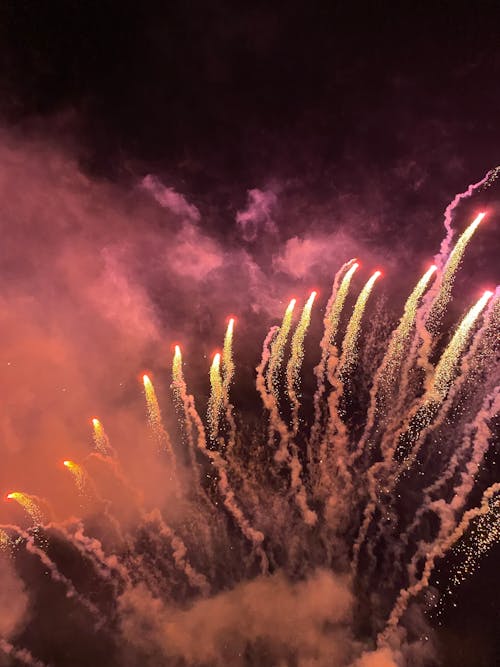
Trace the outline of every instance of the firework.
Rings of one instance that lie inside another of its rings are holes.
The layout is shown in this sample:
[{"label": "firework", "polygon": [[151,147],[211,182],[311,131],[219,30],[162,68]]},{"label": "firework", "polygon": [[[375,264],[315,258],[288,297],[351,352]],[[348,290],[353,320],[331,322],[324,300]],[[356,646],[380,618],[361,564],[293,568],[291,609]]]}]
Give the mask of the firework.
[{"label": "firework", "polygon": [[[210,388],[206,419],[200,417],[193,394],[188,393],[180,346],[174,345],[171,391],[179,422],[178,463],[174,469],[173,450],[150,377],[143,376],[149,426],[160,451],[167,451],[169,458],[158,456],[158,466],[167,465],[176,490],[175,502],[147,509],[143,487],[129,494],[134,518],[121,521],[120,509],[107,499],[101,516],[45,526],[43,530],[69,541],[92,570],[92,586],[101,581],[106,602],[89,602],[62,573],[35,531],[44,521],[38,498],[14,491],[7,496],[23,507],[35,525],[25,531],[7,525],[0,529],[0,550],[16,544],[36,557],[53,579],[108,632],[118,619],[108,622],[108,590],[114,591],[117,619],[125,608],[141,629],[149,626],[147,595],[155,614],[167,619],[161,628],[175,628],[178,616],[197,629],[210,612],[212,600],[218,609],[249,582],[262,592],[267,585],[290,586],[331,570],[340,576],[348,596],[375,601],[362,635],[353,625],[352,665],[370,648],[392,661],[392,651],[403,639],[408,605],[419,603],[438,562],[453,550],[456,562],[443,599],[479,566],[481,556],[500,538],[500,483],[486,484],[475,479],[494,435],[493,423],[500,409],[500,377],[496,368],[500,321],[499,291],[486,293],[465,313],[440,356],[440,327],[464,253],[485,214],[479,214],[451,248],[451,214],[457,202],[490,182],[492,175],[473,186],[446,209],[445,222],[447,234],[435,263],[421,276],[407,300],[394,332],[364,327],[364,320],[371,315],[369,299],[381,271],[372,274],[358,295],[342,339],[343,311],[357,263],[350,259],[337,272],[323,319],[324,327],[315,374],[317,384],[311,416],[301,401],[300,387],[304,371],[304,346],[316,293],[310,294],[291,337],[295,298],[289,302],[280,325],[272,327],[265,338],[255,384],[268,420],[245,424],[228,397],[236,372],[233,350],[234,317],[229,319],[221,352],[214,355],[209,372]],[[330,664],[333,652],[319,661],[316,647],[302,657],[285,652],[281,637],[268,648],[268,630],[249,640],[244,659],[223,652],[200,656],[199,663],[244,664],[255,649],[256,664],[260,664],[260,643],[275,664]],[[94,443],[110,470],[119,470],[118,457],[109,458],[110,443],[99,420],[93,419]],[[68,460],[63,463],[74,478],[79,494],[87,493],[90,478],[81,465]],[[170,646],[169,660],[192,665],[191,655]],[[381,361],[375,372],[367,356],[375,348]],[[482,501],[471,509],[471,493],[475,488]],[[436,519],[436,528],[429,531],[429,515]],[[336,627],[328,616],[320,625]],[[263,596],[251,593],[252,606]],[[119,471],[131,489],[126,472]],[[360,351],[361,340],[370,346]]]}]

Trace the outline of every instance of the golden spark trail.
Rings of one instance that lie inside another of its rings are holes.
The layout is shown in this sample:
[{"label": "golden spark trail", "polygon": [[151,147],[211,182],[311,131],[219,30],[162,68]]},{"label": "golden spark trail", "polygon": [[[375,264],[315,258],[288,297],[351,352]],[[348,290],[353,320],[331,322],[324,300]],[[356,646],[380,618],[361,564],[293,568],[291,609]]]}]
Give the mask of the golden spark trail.
[{"label": "golden spark trail", "polygon": [[173,466],[175,464],[172,447],[169,436],[164,427],[160,409],[155,390],[151,380],[146,373],[143,377],[143,381],[147,410],[148,420],[149,424],[158,446],[159,450],[165,450],[171,458]]},{"label": "golden spark trail", "polygon": [[280,327],[271,345],[270,357],[266,375],[266,379],[268,391],[273,395],[277,402],[279,399],[279,374],[286,344],[291,327],[294,308],[297,300],[292,298],[287,307]]},{"label": "golden spark trail", "polygon": [[454,281],[457,272],[468,244],[479,225],[485,216],[484,212],[478,214],[473,221],[462,234],[459,238],[448,259],[444,267],[442,276],[440,281],[439,288],[437,295],[431,304],[427,320],[426,327],[431,334],[435,334],[439,327],[446,306],[449,302]]},{"label": "golden spark trail", "polygon": [[73,461],[69,460],[64,460],[63,465],[67,468],[74,478],[74,480],[80,494],[84,495],[87,489],[88,485],[88,478],[86,473],[82,467]]},{"label": "golden spark trail", "polygon": [[341,314],[347,297],[351,281],[355,271],[360,267],[356,261],[347,271],[344,276],[338,289],[335,293],[332,300],[328,303],[324,320],[324,334],[321,346],[323,351],[323,356],[327,356],[329,346],[335,343],[335,339],[337,332]]},{"label": "golden spark trail", "polygon": [[222,368],[223,384],[226,400],[228,399],[229,388],[234,376],[235,370],[232,347],[233,341],[234,318],[230,318],[224,339],[222,357]]},{"label": "golden spark trail", "polygon": [[297,391],[300,380],[300,373],[304,355],[304,339],[310,324],[312,305],[317,294],[314,290],[310,296],[304,307],[299,321],[292,337],[291,348],[291,354],[286,369],[287,391],[292,407],[292,431],[293,435],[297,434],[299,427],[299,419],[298,415],[300,404],[297,395]]},{"label": "golden spark trail", "polygon": [[182,366],[182,355],[181,350],[179,345],[175,345],[173,358],[172,365],[172,389],[176,400],[182,400],[183,387],[185,389],[185,383],[183,375]]},{"label": "golden spark trail", "polygon": [[356,301],[353,312],[348,324],[342,345],[342,353],[339,364],[339,376],[344,377],[349,374],[356,362],[358,353],[357,346],[362,318],[366,307],[367,302],[377,278],[381,275],[381,271],[376,271],[369,279],[361,291]]},{"label": "golden spark trail", "polygon": [[42,525],[44,522],[44,517],[39,505],[34,498],[34,497],[24,493],[18,492],[12,492],[7,495],[7,499],[15,500],[23,508],[33,521],[36,526]]},{"label": "golden spark trail", "polygon": [[96,449],[101,453],[105,455],[109,455],[112,450],[110,444],[109,439],[100,420],[96,418],[92,418],[93,434],[93,438]]},{"label": "golden spark trail", "polygon": [[482,312],[493,294],[491,291],[486,291],[477,302],[469,311],[463,319],[441,357],[437,365],[430,390],[432,397],[437,396],[439,400],[444,399],[452,382],[460,356],[467,344],[469,334],[471,329]]},{"label": "golden spark trail", "polygon": [[210,381],[211,391],[208,404],[207,420],[209,425],[210,433],[210,437],[212,441],[216,442],[219,434],[219,425],[223,410],[224,398],[224,390],[223,383],[220,371],[220,365],[221,357],[220,353],[215,353],[210,370]]},{"label": "golden spark trail", "polygon": [[410,343],[410,335],[415,322],[419,302],[428,285],[431,278],[438,268],[433,264],[420,279],[405,304],[403,314],[396,329],[392,333],[388,347],[380,366],[376,372],[370,392],[370,402],[367,414],[367,420],[363,434],[350,460],[351,464],[361,455],[369,438],[376,419],[384,409],[399,375],[404,355]]}]

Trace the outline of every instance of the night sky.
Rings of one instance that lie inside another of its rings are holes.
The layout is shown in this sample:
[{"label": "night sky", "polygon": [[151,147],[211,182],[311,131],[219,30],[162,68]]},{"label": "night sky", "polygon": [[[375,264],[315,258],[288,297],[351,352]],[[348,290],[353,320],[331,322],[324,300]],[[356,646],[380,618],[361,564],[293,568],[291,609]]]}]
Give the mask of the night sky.
[{"label": "night sky", "polygon": [[[439,249],[444,234],[443,213],[451,199],[500,163],[500,7],[494,0],[471,2],[214,2],[5,1],[0,4],[0,276],[1,417],[0,422],[0,493],[18,487],[51,499],[56,521],[79,513],[72,486],[53,462],[66,456],[79,460],[89,453],[88,418],[98,411],[114,423],[113,442],[123,438],[124,467],[135,467],[135,442],[146,435],[136,378],[146,369],[159,378],[169,372],[171,344],[181,342],[189,360],[185,370],[189,388],[206,403],[208,360],[221,341],[227,316],[235,314],[242,334],[234,341],[239,377],[234,386],[234,400],[251,426],[261,417],[252,382],[265,334],[279,320],[288,300],[317,289],[323,310],[337,269],[351,257],[361,257],[364,279],[377,267],[384,271],[384,287],[371,315],[385,308],[387,321],[396,322],[404,300]],[[482,565],[460,588],[435,627],[435,657],[407,657],[397,666],[492,667],[500,664],[500,590],[498,576],[499,546],[483,557]],[[500,283],[499,254],[500,187],[497,183],[457,209],[452,226],[462,232],[481,206],[488,218],[468,251],[445,321],[444,341],[461,314],[477,299],[480,291]],[[199,658],[179,662],[147,653],[124,657],[114,652],[112,631],[76,660],[71,650],[71,626],[83,633],[82,647],[93,642],[76,607],[51,666],[104,665],[212,665]],[[51,628],[29,624],[35,613],[21,611],[17,631],[4,624],[6,636],[22,639],[41,658]],[[25,556],[18,566],[26,586],[30,580],[48,616],[65,601],[50,599]],[[499,479],[498,436],[488,452],[480,490]],[[134,482],[160,485],[162,477],[149,459],[138,463]],[[306,349],[305,365],[312,370],[320,334],[320,315],[311,325],[311,351]],[[23,522],[22,515],[0,507],[0,524]],[[70,547],[50,545],[71,571]],[[272,667],[324,665],[320,662],[278,662]],[[390,667],[394,662],[365,662],[361,667]],[[159,505],[166,499],[160,490],[149,499]],[[5,576],[5,588],[20,580]],[[441,577],[453,563],[440,564]],[[314,387],[305,383],[306,402]]]}]

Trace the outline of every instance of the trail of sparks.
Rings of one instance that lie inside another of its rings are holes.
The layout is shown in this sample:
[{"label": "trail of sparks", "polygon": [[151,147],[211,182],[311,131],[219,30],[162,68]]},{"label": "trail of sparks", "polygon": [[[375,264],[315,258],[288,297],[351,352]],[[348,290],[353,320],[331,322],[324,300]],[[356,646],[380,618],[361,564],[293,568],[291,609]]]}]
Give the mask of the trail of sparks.
[{"label": "trail of sparks", "polygon": [[224,339],[222,357],[222,372],[224,392],[227,400],[229,389],[235,373],[235,366],[233,358],[233,352],[232,348],[233,342],[234,318],[230,318],[225,335]]},{"label": "trail of sparks", "polygon": [[342,353],[339,367],[339,371],[343,377],[347,376],[355,365],[357,360],[358,354],[357,344],[359,339],[361,322],[366,306],[369,297],[376,281],[381,274],[381,271],[376,271],[368,280],[361,291],[356,301],[353,312],[347,327],[342,346]]},{"label": "trail of sparks", "polygon": [[96,449],[102,454],[106,456],[110,454],[112,451],[110,444],[109,439],[100,420],[96,418],[92,418],[93,434],[93,438]]},{"label": "trail of sparks", "polygon": [[174,465],[174,459],[172,445],[168,434],[163,424],[161,412],[155,390],[152,381],[146,373],[143,377],[144,392],[146,401],[148,421],[159,450],[167,452],[171,459],[172,464]]},{"label": "trail of sparks", "polygon": [[16,501],[26,512],[32,520],[35,526],[41,526],[45,520],[44,516],[38,503],[34,496],[20,492],[12,492],[7,495],[7,499]]},{"label": "trail of sparks", "polygon": [[220,371],[220,365],[221,357],[220,353],[216,353],[213,358],[212,364],[210,370],[210,386],[211,390],[208,404],[207,419],[209,426],[210,438],[214,443],[218,441],[220,422],[223,413],[224,399],[224,389],[222,377]]},{"label": "trail of sparks", "polygon": [[471,224],[467,228],[459,238],[448,259],[444,267],[439,287],[439,291],[431,306],[427,320],[427,329],[432,334],[436,333],[440,325],[445,308],[449,301],[456,274],[459,268],[468,244],[479,225],[485,216],[484,212],[478,214]]},{"label": "trail of sparks", "polygon": [[430,391],[430,393],[433,397],[437,395],[442,399],[446,396],[452,382],[460,356],[465,348],[467,343],[470,332],[476,321],[493,295],[492,291],[486,291],[477,302],[469,311],[463,319],[441,357],[436,368]]},{"label": "trail of sparks", "polygon": [[70,460],[65,460],[63,463],[64,467],[69,470],[73,477],[80,494],[83,495],[87,492],[88,488],[88,477],[85,471],[82,466]]},{"label": "trail of sparks", "polygon": [[293,435],[297,434],[299,427],[299,408],[300,404],[297,392],[300,380],[300,373],[304,356],[304,340],[310,324],[311,314],[312,307],[317,293],[313,291],[310,296],[304,307],[299,321],[292,337],[291,346],[291,353],[286,369],[287,391],[292,407],[292,414],[291,418]]},{"label": "trail of sparks", "polygon": [[276,401],[279,401],[279,376],[284,354],[284,350],[287,342],[291,327],[294,308],[296,303],[296,299],[292,299],[287,306],[281,325],[278,330],[276,335],[271,344],[269,361],[266,376],[267,387],[269,392],[273,395]]}]

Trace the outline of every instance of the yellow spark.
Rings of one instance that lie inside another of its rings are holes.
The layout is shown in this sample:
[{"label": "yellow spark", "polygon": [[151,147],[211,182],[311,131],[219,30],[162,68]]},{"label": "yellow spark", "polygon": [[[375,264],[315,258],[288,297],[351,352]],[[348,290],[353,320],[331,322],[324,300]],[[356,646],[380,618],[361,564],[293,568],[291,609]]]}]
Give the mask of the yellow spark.
[{"label": "yellow spark", "polygon": [[483,212],[478,214],[474,220],[460,236],[445,265],[440,288],[437,296],[431,308],[428,319],[427,327],[431,333],[435,333],[439,325],[443,313],[450,298],[455,276],[458,270],[467,246],[473,235],[486,214]]},{"label": "yellow spark", "polygon": [[296,393],[300,382],[300,372],[304,356],[304,339],[310,324],[312,306],[317,293],[313,291],[303,308],[300,319],[293,334],[291,344],[291,354],[286,368],[287,388],[287,392],[292,405],[292,424],[294,435],[298,432],[299,423],[298,419],[299,401]]},{"label": "yellow spark", "polygon": [[271,345],[269,362],[266,377],[266,383],[269,392],[273,394],[274,397],[277,401],[279,397],[279,374],[286,344],[291,327],[294,308],[296,303],[296,299],[292,298],[287,307],[281,324],[274,340]]},{"label": "yellow spark", "polygon": [[7,495],[7,499],[15,500],[27,513],[33,521],[35,525],[41,525],[44,521],[44,516],[38,504],[35,500],[33,496],[20,492],[12,492]]},{"label": "yellow spark", "polygon": [[334,301],[330,309],[326,314],[325,319],[325,328],[329,334],[329,344],[333,344],[335,339],[342,311],[349,289],[352,278],[355,272],[359,267],[359,263],[354,263],[345,274],[342,280]]},{"label": "yellow spark", "polygon": [[481,297],[465,316],[455,332],[450,342],[443,353],[437,365],[430,390],[432,397],[437,397],[438,401],[445,398],[453,379],[459,359],[467,344],[469,333],[475,322],[487,304],[493,293],[490,291],[485,291]]},{"label": "yellow spark", "polygon": [[234,376],[235,368],[233,357],[232,346],[233,340],[234,318],[230,318],[224,340],[223,347],[222,360],[223,382],[226,398],[227,399],[230,385]]},{"label": "yellow spark", "polygon": [[84,494],[88,485],[87,482],[87,475],[83,468],[79,465],[73,461],[69,460],[65,460],[63,464],[71,473],[73,475],[75,483],[80,493]]},{"label": "yellow spark", "polygon": [[220,371],[221,353],[215,353],[210,370],[210,381],[211,391],[208,406],[208,413],[207,417],[210,429],[210,435],[212,440],[216,441],[219,431],[219,424],[223,409],[224,393],[224,387]]},{"label": "yellow spark", "polygon": [[100,420],[96,418],[92,418],[93,432],[93,438],[96,449],[104,455],[108,455],[110,452],[110,446],[109,439]]},{"label": "yellow spark", "polygon": [[148,375],[144,373],[143,378],[144,390],[146,401],[148,420],[151,429],[160,450],[165,449],[173,459],[173,452],[169,436],[164,427],[162,419],[161,412],[155,390],[152,382]]},{"label": "yellow spark", "polygon": [[367,302],[376,280],[381,275],[381,271],[376,271],[369,279],[361,291],[357,299],[350,319],[347,327],[342,346],[342,356],[339,365],[340,369],[344,372],[349,372],[356,362],[358,353],[357,344],[360,332],[360,327],[362,319]]}]

